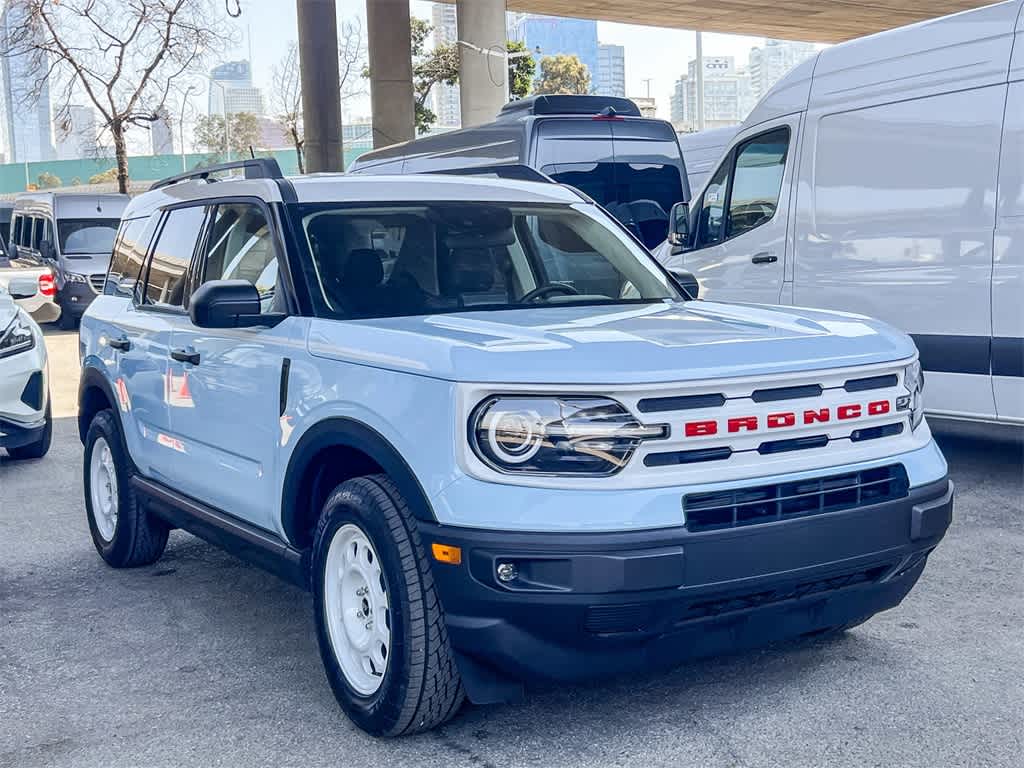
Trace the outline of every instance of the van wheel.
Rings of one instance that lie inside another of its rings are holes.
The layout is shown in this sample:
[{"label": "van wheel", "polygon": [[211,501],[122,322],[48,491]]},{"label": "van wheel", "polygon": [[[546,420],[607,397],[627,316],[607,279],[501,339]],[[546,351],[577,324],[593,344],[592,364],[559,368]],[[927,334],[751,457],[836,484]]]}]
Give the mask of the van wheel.
[{"label": "van wheel", "polygon": [[11,458],[18,460],[33,459],[39,459],[45,456],[48,452],[51,444],[52,434],[52,418],[49,404],[48,403],[45,414],[45,424],[43,432],[40,437],[36,442],[13,448],[8,448],[7,451]]},{"label": "van wheel", "polygon": [[93,543],[106,564],[116,568],[124,568],[148,565],[160,558],[166,546],[169,528],[165,523],[152,515],[139,504],[131,482],[133,470],[123,443],[118,422],[110,410],[102,410],[94,417],[87,434],[84,455],[84,486],[87,517]]},{"label": "van wheel", "polygon": [[319,520],[313,544],[312,579],[316,627],[322,660],[334,695],[351,720],[364,731],[377,736],[398,736],[431,729],[454,717],[465,696],[447,633],[443,610],[434,587],[431,570],[410,511],[398,489],[383,474],[349,480],[339,485],[328,497]]},{"label": "van wheel", "polygon": [[59,303],[61,313],[57,321],[57,325],[60,330],[74,330],[77,325],[77,318],[73,315],[64,302]]}]

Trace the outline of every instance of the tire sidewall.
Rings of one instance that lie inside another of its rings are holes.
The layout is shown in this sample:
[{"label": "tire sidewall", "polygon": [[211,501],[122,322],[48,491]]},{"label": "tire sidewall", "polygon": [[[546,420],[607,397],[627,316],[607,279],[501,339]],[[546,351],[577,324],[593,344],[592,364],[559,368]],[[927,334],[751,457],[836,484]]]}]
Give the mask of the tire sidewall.
[{"label": "tire sidewall", "polygon": [[[131,534],[127,529],[130,525],[130,507],[132,496],[129,492],[131,475],[119,431],[113,416],[107,411],[102,411],[93,420],[88,430],[84,451],[83,474],[85,503],[89,528],[93,542],[98,552],[105,561],[115,563],[126,560],[131,550]],[[118,517],[111,541],[105,541],[100,533],[96,523],[92,502],[90,466],[94,448],[98,437],[103,437],[108,445],[114,462],[118,496]]]},{"label": "tire sidewall", "polygon": [[[312,587],[317,636],[323,663],[333,692],[348,716],[362,729],[376,736],[388,732],[400,716],[410,683],[409,677],[411,664],[409,639],[410,609],[409,589],[396,544],[382,512],[369,494],[350,489],[338,490],[329,497],[323,513],[327,521],[321,523],[314,546],[312,565]],[[378,690],[368,696],[359,693],[349,684],[336,658],[330,637],[324,603],[326,558],[332,540],[339,528],[347,523],[357,525],[369,539],[381,563],[388,597],[391,640],[384,677]]]}]

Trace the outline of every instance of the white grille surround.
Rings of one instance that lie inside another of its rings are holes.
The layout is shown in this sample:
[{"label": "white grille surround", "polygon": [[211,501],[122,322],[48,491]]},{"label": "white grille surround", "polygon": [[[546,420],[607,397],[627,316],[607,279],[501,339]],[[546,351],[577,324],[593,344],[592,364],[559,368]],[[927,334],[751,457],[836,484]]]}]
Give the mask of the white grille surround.
[{"label": "white grille surround", "polygon": [[[831,468],[906,454],[928,444],[932,436],[925,421],[912,431],[910,411],[897,409],[897,399],[909,394],[903,380],[904,370],[916,357],[889,363],[778,375],[616,387],[576,384],[552,385],[505,385],[460,383],[456,387],[457,434],[462,436],[456,451],[460,466],[471,477],[490,482],[542,488],[601,490],[674,487],[747,480]],[[622,469],[609,476],[580,476],[495,470],[477,457],[469,442],[470,418],[475,407],[486,398],[503,394],[547,396],[600,396],[617,400],[643,425],[669,425],[667,438],[643,441]],[[684,463],[667,462],[664,456],[695,451],[718,453],[722,458]],[[714,422],[718,428],[715,434],[686,434],[687,422]],[[798,440],[810,446],[767,453],[764,445]],[[743,428],[729,433],[729,419],[746,420],[757,418],[758,429]],[[828,411],[829,421],[804,423],[804,411]],[[793,414],[795,423],[789,427],[787,418],[774,418],[775,427],[767,427],[769,415]],[[848,390],[850,382],[866,382],[870,388]],[[900,432],[873,437],[876,427]],[[837,418],[841,406],[848,418]],[[868,412],[870,403],[880,404]],[[852,439],[859,430],[860,441]]]}]

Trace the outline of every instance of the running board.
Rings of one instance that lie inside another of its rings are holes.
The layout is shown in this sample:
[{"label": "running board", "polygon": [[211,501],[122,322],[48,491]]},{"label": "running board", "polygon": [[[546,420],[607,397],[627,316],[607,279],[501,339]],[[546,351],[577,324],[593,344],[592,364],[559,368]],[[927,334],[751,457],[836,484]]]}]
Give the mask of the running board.
[{"label": "running board", "polygon": [[295,585],[309,590],[303,553],[272,534],[181,494],[157,482],[135,475],[131,480],[134,489],[141,497],[148,510],[172,526],[180,528],[221,548],[238,557],[267,570]]}]

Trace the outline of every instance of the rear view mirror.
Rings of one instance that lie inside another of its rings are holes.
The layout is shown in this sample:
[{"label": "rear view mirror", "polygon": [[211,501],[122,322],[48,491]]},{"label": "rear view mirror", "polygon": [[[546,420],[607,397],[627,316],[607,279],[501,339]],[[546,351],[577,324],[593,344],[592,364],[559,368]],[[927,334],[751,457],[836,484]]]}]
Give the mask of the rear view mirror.
[{"label": "rear view mirror", "polygon": [[261,313],[261,299],[257,289],[250,281],[235,279],[230,280],[216,280],[205,283],[197,289],[191,298],[189,306],[189,314],[193,324],[203,328],[227,328],[246,327],[260,325],[271,326],[283,319],[285,315]]},{"label": "rear view mirror", "polygon": [[687,202],[680,202],[673,205],[669,218],[669,227],[668,240],[672,248],[672,253],[677,254],[687,246],[689,234],[689,207]]},{"label": "rear view mirror", "polygon": [[699,284],[695,276],[689,271],[677,268],[671,268],[669,272],[677,286],[683,291],[692,299],[697,299],[699,296]]}]

